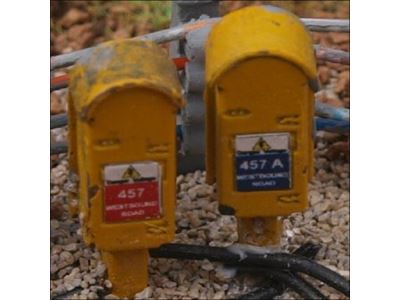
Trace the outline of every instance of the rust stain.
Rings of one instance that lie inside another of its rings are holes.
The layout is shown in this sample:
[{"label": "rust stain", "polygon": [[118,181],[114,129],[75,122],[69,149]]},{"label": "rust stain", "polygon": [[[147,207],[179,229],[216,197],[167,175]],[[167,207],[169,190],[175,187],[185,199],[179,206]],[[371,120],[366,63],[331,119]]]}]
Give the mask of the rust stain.
[{"label": "rust stain", "polygon": [[79,113],[79,117],[82,122],[89,122],[88,116],[89,108],[88,106],[84,106],[80,112]]},{"label": "rust stain", "polygon": [[96,185],[94,186],[90,186],[88,189],[88,197],[89,199],[94,197],[97,193],[99,189],[100,188]]}]

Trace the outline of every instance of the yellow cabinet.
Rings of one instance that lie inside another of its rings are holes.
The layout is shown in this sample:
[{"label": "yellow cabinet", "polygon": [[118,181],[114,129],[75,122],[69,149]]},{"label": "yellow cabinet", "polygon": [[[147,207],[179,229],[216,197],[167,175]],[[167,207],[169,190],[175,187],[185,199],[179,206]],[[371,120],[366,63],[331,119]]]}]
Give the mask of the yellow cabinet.
[{"label": "yellow cabinet", "polygon": [[216,180],[218,197],[222,211],[234,213],[238,217],[240,241],[253,244],[269,244],[278,243],[280,236],[279,221],[278,217],[302,210],[307,206],[307,191],[308,181],[313,173],[313,143],[312,138],[314,103],[314,92],[317,82],[316,65],[311,37],[299,19],[286,11],[273,7],[253,7],[239,10],[227,15],[213,27],[208,37],[205,50],[206,76],[206,156],[207,180],[210,184]]},{"label": "yellow cabinet", "polygon": [[73,170],[79,175],[80,207],[80,215],[83,237],[87,243],[93,243],[102,251],[113,286],[113,294],[130,297],[147,286],[147,276],[148,248],[157,247],[173,239],[175,230],[176,136],[176,113],[184,104],[175,66],[161,48],[149,41],[120,41],[106,43],[94,49],[91,54],[80,59],[70,73],[70,157]]}]

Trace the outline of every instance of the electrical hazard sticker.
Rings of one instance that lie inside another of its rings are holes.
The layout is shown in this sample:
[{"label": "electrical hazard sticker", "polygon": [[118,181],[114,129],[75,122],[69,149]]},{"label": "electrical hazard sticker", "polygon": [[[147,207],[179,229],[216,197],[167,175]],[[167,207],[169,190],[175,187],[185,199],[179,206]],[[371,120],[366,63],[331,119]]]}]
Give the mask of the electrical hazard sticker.
[{"label": "electrical hazard sticker", "polygon": [[291,164],[289,142],[290,137],[289,133],[275,133],[271,134],[263,134],[239,135],[235,137],[236,187],[237,191],[255,191],[266,190],[289,189],[291,186]]},{"label": "electrical hazard sticker", "polygon": [[118,165],[109,165],[104,167],[104,218],[105,222],[115,222],[136,221],[152,219],[157,219],[161,217],[161,200],[160,190],[161,169],[159,164],[155,162],[142,162],[137,163]]}]

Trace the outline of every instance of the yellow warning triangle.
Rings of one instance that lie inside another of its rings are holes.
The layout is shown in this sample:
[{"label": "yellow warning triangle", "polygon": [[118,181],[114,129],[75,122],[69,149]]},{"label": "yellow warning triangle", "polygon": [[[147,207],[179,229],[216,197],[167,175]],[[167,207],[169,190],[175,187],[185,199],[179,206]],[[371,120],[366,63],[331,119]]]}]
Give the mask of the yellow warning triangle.
[{"label": "yellow warning triangle", "polygon": [[122,176],[122,179],[131,179],[135,181],[136,180],[141,179],[141,175],[131,164],[125,171]]},{"label": "yellow warning triangle", "polygon": [[258,152],[267,152],[272,147],[261,137],[260,137],[253,147],[252,150]]}]

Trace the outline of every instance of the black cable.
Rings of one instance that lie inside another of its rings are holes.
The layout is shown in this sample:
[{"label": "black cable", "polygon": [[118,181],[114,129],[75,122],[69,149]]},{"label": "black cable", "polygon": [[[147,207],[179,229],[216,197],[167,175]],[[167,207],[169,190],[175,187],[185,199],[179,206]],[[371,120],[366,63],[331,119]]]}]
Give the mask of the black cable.
[{"label": "black cable", "polygon": [[71,296],[76,293],[79,293],[84,289],[80,287],[75,287],[75,288],[70,291],[69,291],[55,295],[52,298],[52,299],[57,300],[61,300],[66,299],[66,298]]},{"label": "black cable", "polygon": [[274,283],[274,286],[268,286],[259,288],[256,290],[246,294],[240,296],[235,300],[256,300],[271,299],[275,299],[273,298],[280,295],[284,292],[285,288],[280,289],[276,288]]},{"label": "black cable", "polygon": [[[267,278],[275,281],[276,280],[283,283],[285,288],[290,288],[305,299],[328,299],[320,291],[308,282],[298,274],[280,270],[260,268],[254,267],[244,267],[246,268],[239,267],[240,272],[252,273],[250,274],[258,273],[267,277]],[[261,298],[255,298],[258,299],[263,299]]]},{"label": "black cable", "polygon": [[306,257],[310,259],[314,259],[317,254],[321,248],[321,246],[319,245],[314,244],[310,242],[307,242],[294,251],[293,254]]},{"label": "black cable", "polygon": [[317,299],[315,300],[322,299],[324,300],[328,298],[324,295],[316,288],[308,282],[298,274],[293,273],[285,271],[272,270],[268,270],[266,273],[264,269],[262,274],[266,274],[272,278],[282,281],[289,288],[293,290],[305,299]]},{"label": "black cable", "polygon": [[68,121],[67,114],[65,113],[60,113],[62,114],[51,115],[50,120],[50,129],[52,129],[62,127],[67,125]]},{"label": "black cable", "polygon": [[350,293],[350,282],[337,273],[307,258],[294,254],[280,253],[258,254],[246,253],[245,258],[240,255],[232,252],[225,248],[219,247],[200,246],[180,244],[165,244],[158,248],[149,250],[152,257],[156,257],[199,260],[207,259],[211,261],[219,261],[227,264],[252,267],[262,267],[278,269],[284,269],[290,271],[304,273],[317,279],[327,284],[348,296]]},{"label": "black cable", "polygon": [[[278,282],[273,280],[269,280],[271,281],[269,285],[257,289],[249,293],[240,296],[237,300],[248,299],[256,300],[269,299],[273,299],[277,296],[281,295],[284,291],[291,287],[289,284],[285,284],[282,282]],[[293,254],[295,254],[314,259],[321,247],[310,242],[307,242],[294,251]],[[299,275],[295,274],[294,276],[297,276],[297,285],[302,286],[301,290],[311,290],[311,294],[308,292],[307,298],[313,296],[322,299],[326,297]],[[266,271],[270,274],[272,273],[264,269],[258,270],[257,271],[265,275]]]}]

